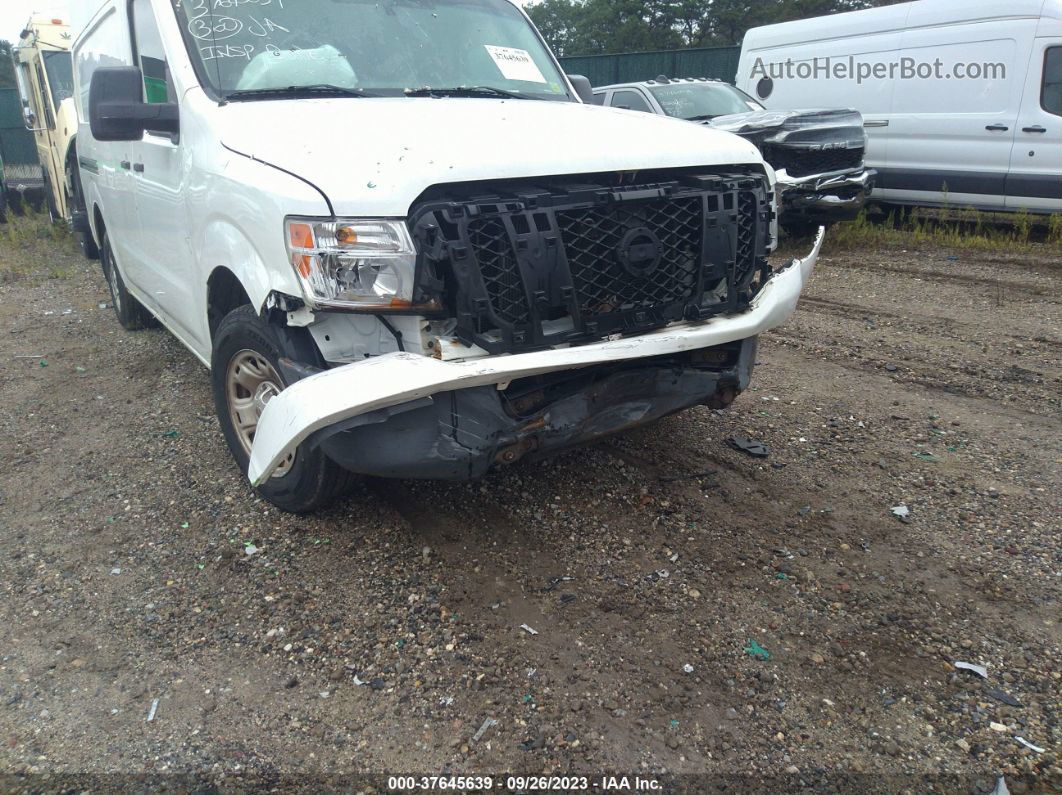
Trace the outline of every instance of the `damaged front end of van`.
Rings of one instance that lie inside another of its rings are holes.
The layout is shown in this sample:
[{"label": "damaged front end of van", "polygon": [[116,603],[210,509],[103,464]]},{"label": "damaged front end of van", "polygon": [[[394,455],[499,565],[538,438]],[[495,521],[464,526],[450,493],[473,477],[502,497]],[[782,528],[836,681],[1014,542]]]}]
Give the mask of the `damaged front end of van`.
[{"label": "damaged front end of van", "polygon": [[[260,486],[299,449],[317,448],[350,472],[382,476],[463,480],[479,477],[493,467],[547,455],[699,405],[724,409],[747,387],[755,361],[758,335],[788,319],[817,260],[824,233],[821,229],[809,254],[775,270],[768,263],[774,214],[773,185],[761,169],[737,166],[627,175],[613,174],[436,187],[424,193],[404,220],[355,223],[289,220],[289,253],[304,285],[303,319],[323,348],[342,323],[381,323],[398,348],[321,368],[287,358],[279,360],[287,388],[263,401],[247,468],[252,485]],[[339,315],[324,295],[337,289],[357,289],[382,296],[375,316]]]}]

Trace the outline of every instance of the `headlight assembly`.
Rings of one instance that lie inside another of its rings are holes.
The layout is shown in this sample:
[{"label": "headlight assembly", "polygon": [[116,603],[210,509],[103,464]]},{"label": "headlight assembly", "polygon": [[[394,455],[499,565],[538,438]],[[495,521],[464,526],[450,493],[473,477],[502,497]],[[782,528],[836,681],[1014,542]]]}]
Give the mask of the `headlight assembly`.
[{"label": "headlight assembly", "polygon": [[[416,253],[406,225],[401,220],[357,219],[323,220],[291,217],[286,223],[286,238],[291,263],[302,285],[304,296],[310,306],[365,311],[401,311],[414,309],[413,294]],[[423,309],[438,308],[431,304]]]}]

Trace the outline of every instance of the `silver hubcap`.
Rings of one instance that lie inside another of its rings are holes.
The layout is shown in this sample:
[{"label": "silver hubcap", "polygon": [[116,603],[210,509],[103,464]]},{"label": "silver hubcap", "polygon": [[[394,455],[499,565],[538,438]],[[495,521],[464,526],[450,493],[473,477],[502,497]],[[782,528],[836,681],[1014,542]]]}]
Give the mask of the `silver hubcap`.
[{"label": "silver hubcap", "polygon": [[[225,381],[230,420],[245,453],[249,456],[260,417],[267,403],[282,390],[282,380],[268,359],[253,350],[245,349],[235,354],[228,364]],[[289,472],[294,462],[294,455],[289,455],[274,472],[273,477],[282,477]]]}]

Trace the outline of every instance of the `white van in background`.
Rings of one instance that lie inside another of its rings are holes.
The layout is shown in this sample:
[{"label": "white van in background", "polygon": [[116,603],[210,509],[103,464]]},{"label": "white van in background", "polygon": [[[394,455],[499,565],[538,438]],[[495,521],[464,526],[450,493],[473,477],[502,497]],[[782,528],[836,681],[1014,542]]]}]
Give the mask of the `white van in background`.
[{"label": "white van in background", "polygon": [[971,206],[986,210],[1021,210],[1041,213],[1062,211],[1062,0],[923,0],[891,6],[756,28],[745,35],[736,84],[772,109],[812,106],[853,107],[862,112],[868,137],[867,166],[879,170],[874,196],[876,201],[901,204]]}]

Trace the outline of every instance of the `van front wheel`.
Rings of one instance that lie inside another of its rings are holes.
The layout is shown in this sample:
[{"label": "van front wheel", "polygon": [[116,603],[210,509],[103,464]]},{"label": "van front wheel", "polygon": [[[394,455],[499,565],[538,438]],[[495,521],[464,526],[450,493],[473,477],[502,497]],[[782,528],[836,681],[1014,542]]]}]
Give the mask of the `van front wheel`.
[{"label": "van front wheel", "polygon": [[157,326],[157,321],[127,289],[115,259],[108,235],[104,233],[101,251],[101,266],[107,283],[115,313],[120,324],[124,329],[132,331]]},{"label": "van front wheel", "polygon": [[[278,363],[284,346],[280,330],[262,320],[248,304],[232,311],[222,319],[215,334],[212,355],[211,373],[214,402],[226,442],[241,472],[247,473],[250,454],[260,414],[268,401],[286,387]],[[309,513],[324,507],[342,493],[350,482],[350,474],[326,456],[320,448],[310,449],[303,445],[284,461],[267,481],[258,488],[258,493],[266,500],[282,510],[293,513]]]}]

